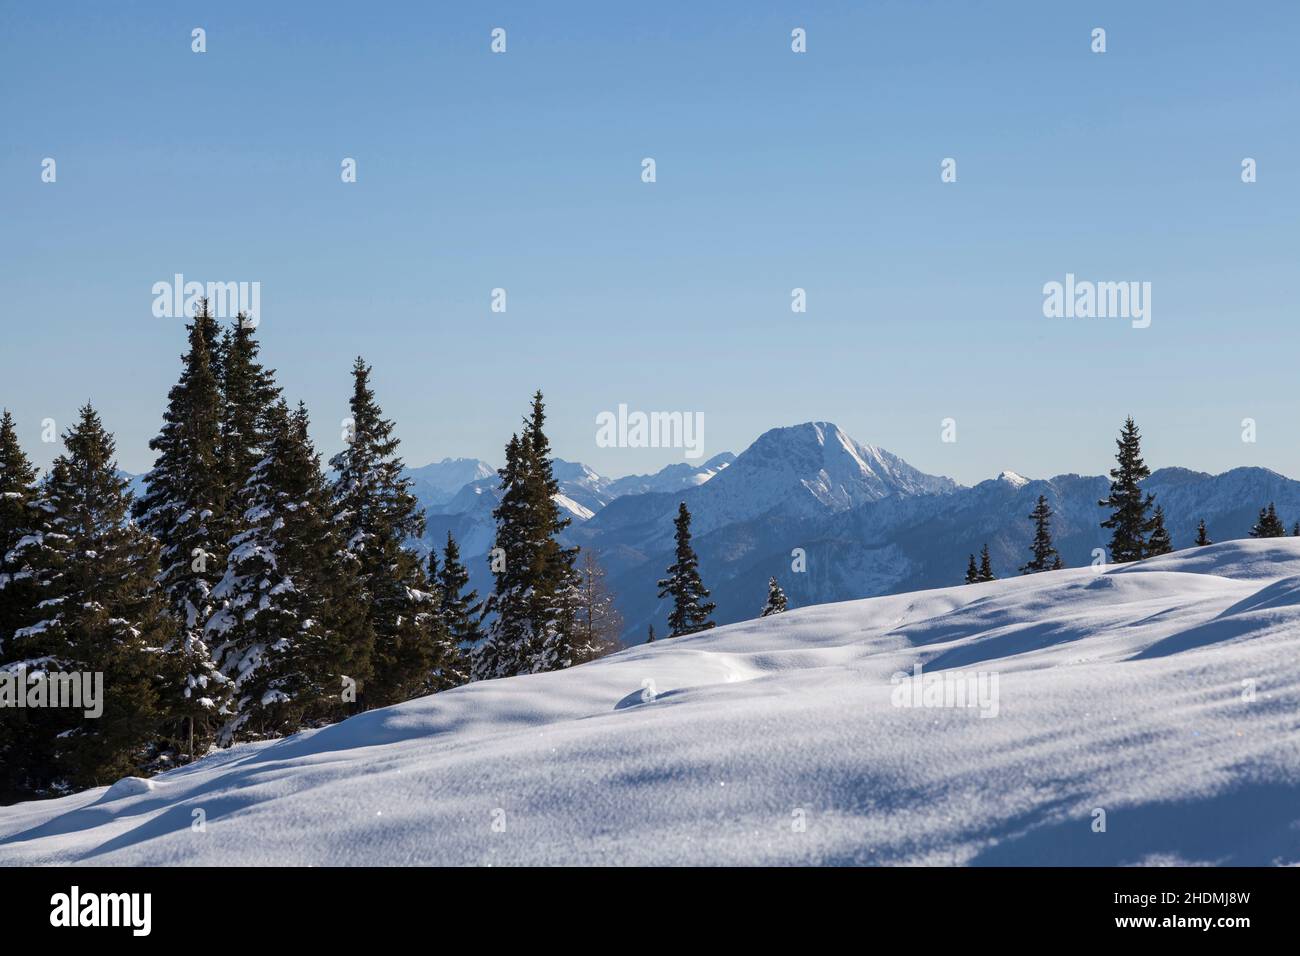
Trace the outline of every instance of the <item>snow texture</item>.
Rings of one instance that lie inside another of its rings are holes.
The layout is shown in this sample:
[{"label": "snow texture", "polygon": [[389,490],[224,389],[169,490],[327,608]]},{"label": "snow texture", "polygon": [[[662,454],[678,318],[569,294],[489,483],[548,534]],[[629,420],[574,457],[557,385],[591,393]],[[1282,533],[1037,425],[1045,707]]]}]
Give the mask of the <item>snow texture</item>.
[{"label": "snow texture", "polygon": [[[0,862],[11,864],[844,864],[1105,865],[1179,863],[1262,865],[1300,863],[1300,539],[1232,541],[1104,570],[1085,568],[802,609],[630,650],[571,670],[473,684],[278,741],[237,746],[153,779],[0,809]],[[895,706],[903,686],[890,679],[920,663],[929,675],[998,675],[997,716],[972,708]]]}]

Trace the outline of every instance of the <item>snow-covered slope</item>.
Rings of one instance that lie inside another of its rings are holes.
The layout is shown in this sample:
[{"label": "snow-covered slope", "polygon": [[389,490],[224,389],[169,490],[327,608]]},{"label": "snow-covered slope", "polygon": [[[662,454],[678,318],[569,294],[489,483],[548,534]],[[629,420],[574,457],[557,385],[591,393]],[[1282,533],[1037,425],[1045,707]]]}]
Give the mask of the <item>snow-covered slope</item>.
[{"label": "snow-covered slope", "polygon": [[[158,778],[0,810],[0,863],[174,864],[846,863],[1003,864],[1300,863],[1300,540],[1232,541],[1099,572],[1088,568],[809,608],[630,650],[570,671],[476,684],[272,743],[235,748]],[[895,706],[908,688],[890,679],[920,663],[930,675],[997,677],[996,709]]]}]

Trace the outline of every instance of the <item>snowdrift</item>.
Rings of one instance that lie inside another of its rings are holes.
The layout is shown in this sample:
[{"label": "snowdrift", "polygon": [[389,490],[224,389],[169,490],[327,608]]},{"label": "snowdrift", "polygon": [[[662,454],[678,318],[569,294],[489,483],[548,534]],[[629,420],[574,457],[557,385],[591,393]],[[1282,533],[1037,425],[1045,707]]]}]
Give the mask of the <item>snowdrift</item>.
[{"label": "snowdrift", "polygon": [[[1114,865],[1174,863],[1264,865],[1300,863],[1300,538],[1228,542],[1111,569],[1075,569],[1004,581],[819,606],[641,647],[569,671],[475,684],[271,743],[236,747],[146,782],[132,780],[72,796],[0,809],[0,864],[811,864]],[[920,664],[926,681],[996,688],[996,707],[930,705],[903,679]]]}]

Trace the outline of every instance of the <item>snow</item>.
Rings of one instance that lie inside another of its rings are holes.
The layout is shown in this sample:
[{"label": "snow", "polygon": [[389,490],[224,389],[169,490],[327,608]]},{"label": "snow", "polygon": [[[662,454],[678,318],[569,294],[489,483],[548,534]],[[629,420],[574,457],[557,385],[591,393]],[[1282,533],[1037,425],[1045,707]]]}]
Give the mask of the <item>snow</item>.
[{"label": "snow", "polygon": [[156,791],[156,784],[152,780],[136,777],[124,777],[103,791],[103,796],[99,799],[102,804],[126,797],[143,795]]},{"label": "snow", "polygon": [[[274,742],[241,745],[156,777],[149,793],[122,793],[134,783],[0,809],[0,862],[132,865],[362,864],[1177,864],[1300,864],[1300,539],[1229,542],[1108,569],[1080,568],[994,582],[811,607],[629,650],[569,671],[477,683]],[[997,676],[997,716],[973,707],[896,706],[917,663],[930,678]],[[1106,831],[1094,832],[1095,811],[1105,811]],[[207,825],[190,827],[200,809]]]},{"label": "snow", "polygon": [[580,520],[586,520],[591,518],[596,513],[565,495],[558,493],[552,496],[552,500],[558,505]]},{"label": "snow", "polygon": [[1007,483],[1017,488],[1022,487],[1030,483],[1029,479],[1013,471],[1008,470],[1004,470],[997,476],[997,480]]}]

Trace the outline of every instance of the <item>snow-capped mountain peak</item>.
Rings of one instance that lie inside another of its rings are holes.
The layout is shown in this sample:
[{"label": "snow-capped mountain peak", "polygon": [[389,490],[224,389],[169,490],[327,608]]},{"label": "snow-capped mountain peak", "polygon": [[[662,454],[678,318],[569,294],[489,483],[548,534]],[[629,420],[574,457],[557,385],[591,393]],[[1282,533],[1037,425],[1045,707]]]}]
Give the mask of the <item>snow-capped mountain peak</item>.
[{"label": "snow-capped mountain peak", "polygon": [[[748,509],[753,517],[783,502],[806,512],[841,511],[895,494],[946,493],[958,487],[951,479],[924,474],[885,449],[859,443],[832,422],[809,422],[796,425],[772,429],[762,434],[735,462],[696,493],[712,505],[726,497],[736,497],[736,507]],[[736,508],[726,508],[721,516],[728,520],[736,520]]]},{"label": "snow-capped mountain peak", "polygon": [[1005,482],[1017,488],[1022,487],[1030,483],[1031,480],[1011,470],[1003,470],[997,477],[997,481]]}]

